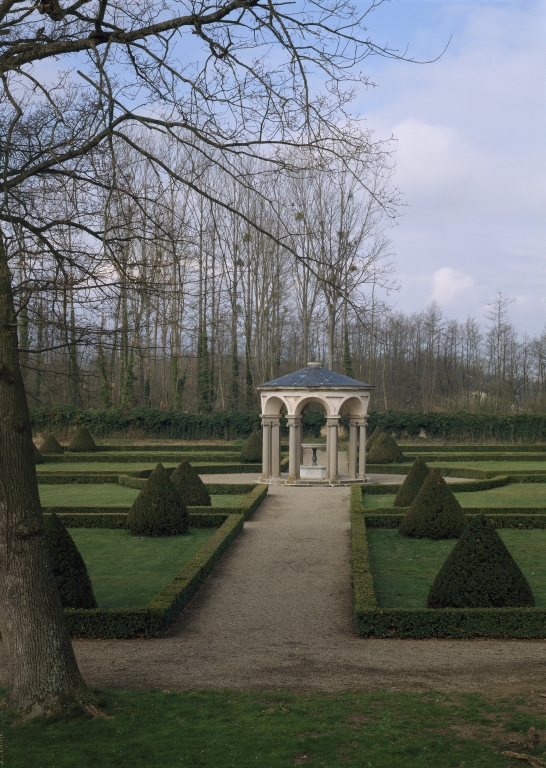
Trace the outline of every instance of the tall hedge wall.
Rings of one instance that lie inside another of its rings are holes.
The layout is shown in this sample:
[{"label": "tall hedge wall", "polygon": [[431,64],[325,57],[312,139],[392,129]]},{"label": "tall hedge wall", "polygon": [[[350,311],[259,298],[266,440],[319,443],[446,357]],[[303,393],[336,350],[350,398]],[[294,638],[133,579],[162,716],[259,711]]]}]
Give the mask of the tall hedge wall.
[{"label": "tall hedge wall", "polygon": [[[141,432],[160,438],[196,440],[211,438],[225,439],[246,438],[261,425],[258,411],[239,412],[229,411],[207,414],[198,414],[149,408],[139,406],[129,411],[121,408],[78,410],[70,406],[32,408],[31,417],[35,431],[67,431],[85,424],[95,436],[102,437],[118,433]],[[386,431],[395,433],[397,439],[417,437],[423,429],[429,438],[459,441],[546,442],[546,415],[519,414],[515,415],[498,415],[465,413],[405,413],[387,411],[369,413],[369,433],[377,426]],[[307,437],[318,438],[325,421],[323,413],[308,411],[304,414],[304,431]],[[346,427],[347,418],[342,416],[342,422]]]}]

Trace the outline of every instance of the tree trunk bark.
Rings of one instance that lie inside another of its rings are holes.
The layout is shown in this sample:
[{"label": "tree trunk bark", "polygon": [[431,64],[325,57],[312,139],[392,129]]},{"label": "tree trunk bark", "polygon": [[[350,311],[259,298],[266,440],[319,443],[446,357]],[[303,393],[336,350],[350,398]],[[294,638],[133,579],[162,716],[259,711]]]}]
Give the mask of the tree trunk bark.
[{"label": "tree trunk bark", "polygon": [[25,392],[20,370],[16,317],[11,286],[11,276],[0,232],[0,628],[8,659],[10,687],[8,706],[27,718],[59,711],[85,698],[85,686],[75,659],[68,630],[49,561],[35,470],[31,428]]}]

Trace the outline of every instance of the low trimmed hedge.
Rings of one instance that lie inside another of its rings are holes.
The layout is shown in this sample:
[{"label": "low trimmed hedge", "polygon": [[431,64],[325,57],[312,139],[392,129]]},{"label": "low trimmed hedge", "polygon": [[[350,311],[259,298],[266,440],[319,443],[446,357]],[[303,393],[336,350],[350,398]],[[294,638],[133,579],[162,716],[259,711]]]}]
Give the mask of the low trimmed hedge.
[{"label": "low trimmed hedge", "polygon": [[[43,507],[44,514],[56,513],[61,518],[67,527],[86,528],[124,528],[131,505],[121,505],[119,506],[53,506]],[[191,506],[187,508],[190,514],[190,523],[192,526],[194,517],[198,523],[208,517],[214,519],[231,515],[243,515],[244,519],[249,519],[265,498],[267,494],[269,486],[264,484],[238,486],[238,488],[251,488],[243,502],[236,507],[203,507]],[[210,527],[210,525],[202,525],[198,524],[193,527]],[[213,489],[217,487],[211,484]],[[220,484],[220,488],[226,487]]]},{"label": "low trimmed hedge", "polygon": [[165,588],[143,609],[94,609],[90,610],[72,609],[64,610],[71,636],[83,638],[110,638],[155,637],[162,635],[196,593],[208,574],[233,540],[242,530],[244,522],[244,515],[230,515],[204,545]]},{"label": "low trimmed hedge", "polygon": [[68,473],[64,474],[47,474],[37,473],[37,482],[41,485],[51,484],[55,485],[62,484],[105,484],[103,483],[117,484],[119,476],[115,473],[107,474],[104,473],[98,474],[86,473],[88,474],[72,474]]},{"label": "low trimmed hedge", "polygon": [[546,452],[546,444],[488,444],[484,445],[464,444],[434,445],[405,445],[400,443],[400,447],[404,453],[412,454],[433,453],[437,452],[446,453],[501,453],[535,453]]},{"label": "low trimmed hedge", "polygon": [[[536,453],[531,452],[525,453],[474,453],[469,453],[465,454],[461,453],[448,454],[441,452],[436,453],[427,453],[425,458],[427,462],[450,462],[454,463],[472,461],[477,462],[500,461],[520,462],[535,461],[541,461],[546,462],[546,453],[542,452]],[[408,452],[404,455],[408,458],[414,458],[422,453],[418,451],[416,452]]]},{"label": "low trimmed hedge", "polygon": [[[133,463],[137,461],[155,463],[179,462],[186,458],[193,464],[210,462],[211,457],[205,452],[171,451],[162,453],[138,453],[138,457],[128,452],[114,453],[81,453],[45,454],[47,464],[96,463]],[[237,462],[240,453],[232,451],[217,459],[215,463],[220,463],[225,459],[225,463]]]},{"label": "low trimmed hedge", "polygon": [[[523,530],[542,529],[546,529],[546,515],[540,512],[535,514],[519,514],[515,513],[511,514],[491,514],[491,509],[485,509],[473,508],[473,514],[466,514],[466,517],[472,517],[480,512],[484,513],[496,528],[518,529]],[[366,526],[370,528],[395,529],[399,527],[401,521],[405,514],[397,513],[383,513],[379,510],[365,510]]]},{"label": "low trimmed hedge", "polygon": [[[492,637],[507,638],[546,638],[546,609],[538,608],[422,609],[378,608],[373,582],[366,531],[367,527],[397,528],[402,517],[400,514],[370,514],[362,507],[360,486],[352,486],[350,499],[351,517],[351,526],[353,601],[353,613],[356,632],[359,636],[389,638],[395,637],[420,639],[433,637],[444,638]],[[500,516],[487,514],[496,527],[546,528],[546,515],[540,514],[521,516],[520,524],[514,525],[505,523],[516,523],[515,515]]]},{"label": "low trimmed hedge", "polygon": [[[504,475],[485,480],[479,480],[460,483],[449,483],[449,487],[454,493],[461,492],[476,492],[501,487],[508,485],[512,482],[518,482],[512,480],[510,476]],[[400,484],[378,485],[374,485],[362,484],[362,495],[396,495],[401,486]]]}]

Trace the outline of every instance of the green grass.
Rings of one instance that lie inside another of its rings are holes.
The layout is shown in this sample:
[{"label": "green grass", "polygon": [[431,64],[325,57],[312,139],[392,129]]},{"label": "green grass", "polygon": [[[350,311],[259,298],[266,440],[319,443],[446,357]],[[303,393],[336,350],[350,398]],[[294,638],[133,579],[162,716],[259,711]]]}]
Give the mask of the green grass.
[{"label": "green grass", "polygon": [[[463,508],[474,507],[546,507],[546,483],[527,484],[515,483],[510,485],[483,491],[458,492],[454,494]],[[395,494],[368,495],[363,493],[363,506],[368,509],[375,508],[390,508],[394,505]]]},{"label": "green grass", "polygon": [[[61,463],[45,463],[36,467],[38,473],[45,472],[61,472],[67,474],[75,473],[83,471],[88,472],[101,472],[125,474],[132,471],[148,470],[154,467],[158,462],[147,462],[142,460],[133,462],[79,462],[63,464]],[[177,467],[179,462],[163,462],[164,467]]]},{"label": "green grass", "polygon": [[468,469],[489,470],[498,471],[498,475],[505,474],[522,473],[528,470],[540,470],[546,472],[546,461],[473,461],[449,462],[449,458],[446,454],[446,461],[428,461],[426,462],[429,467],[433,467],[444,468],[449,466],[455,470],[458,468]]},{"label": "green grass", "polygon": [[[107,483],[109,484],[75,484],[53,485],[39,485],[40,498],[43,506],[111,506],[130,505],[139,493],[138,489]],[[244,494],[212,495],[211,499],[213,507],[226,506],[234,507],[240,505],[246,498]]]},{"label": "green grass", "polygon": [[[514,740],[522,742],[530,726],[541,732],[546,726],[543,702],[536,696],[490,700],[477,694],[413,693],[383,691],[299,694],[280,691],[239,692],[210,690],[177,692],[161,691],[97,691],[98,703],[108,716],[104,718],[50,719],[3,726],[3,758],[6,768],[166,768],[290,768],[297,766],[339,768],[351,765],[360,768],[457,768],[506,768],[511,762],[499,754],[501,750],[514,749]],[[531,750],[537,756],[544,756],[544,745]]]},{"label": "green grass", "polygon": [[186,535],[145,539],[134,537],[126,530],[80,529],[70,529],[70,533],[85,561],[99,608],[143,607],[167,585],[189,560],[214,533],[214,529],[193,529]]},{"label": "green grass", "polygon": [[[436,541],[401,537],[396,529],[367,529],[375,591],[380,608],[425,608],[429,590],[441,566],[455,544],[455,540]],[[498,532],[528,580],[534,595],[537,607],[546,607],[546,530],[530,530],[522,531],[506,529]]]}]

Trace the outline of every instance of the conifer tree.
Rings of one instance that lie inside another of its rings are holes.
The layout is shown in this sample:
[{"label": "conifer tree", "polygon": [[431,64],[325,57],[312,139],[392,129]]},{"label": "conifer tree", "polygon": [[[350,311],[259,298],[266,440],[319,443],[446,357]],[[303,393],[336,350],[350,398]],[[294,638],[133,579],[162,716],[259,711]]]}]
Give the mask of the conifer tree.
[{"label": "conifer tree", "polygon": [[438,470],[432,468],[417,495],[400,523],[399,533],[404,536],[420,538],[440,539],[459,538],[466,524],[466,519],[458,501]]},{"label": "conifer tree", "polygon": [[56,514],[44,515],[44,525],[48,544],[51,566],[63,607],[89,609],[97,607],[91,583],[85,563],[73,540],[64,524]]},{"label": "conifer tree", "polygon": [[96,450],[96,445],[87,427],[81,426],[74,435],[68,446],[68,450],[74,452],[86,452]]},{"label": "conifer tree", "polygon": [[127,526],[133,535],[151,537],[184,534],[189,532],[189,514],[186,506],[180,494],[171,481],[162,464],[159,463],[153,471],[144,487],[131,506],[127,521]]},{"label": "conifer tree", "polygon": [[454,548],[447,558],[439,572],[429,592],[428,608],[531,607],[535,605],[534,597],[527,580],[491,522],[481,513],[471,519]]},{"label": "conifer tree", "polygon": [[393,507],[409,507],[412,503],[420,490],[430,471],[430,469],[421,457],[417,457],[408,474],[404,480],[395,498]]},{"label": "conifer tree", "polygon": [[205,485],[196,471],[187,460],[183,460],[169,477],[171,481],[180,494],[184,502],[188,506],[211,506],[211,497]]},{"label": "conifer tree", "polygon": [[376,439],[368,453],[368,462],[372,464],[380,464],[403,461],[404,457],[402,452],[395,440],[391,436],[383,431]]},{"label": "conifer tree", "polygon": [[261,430],[257,430],[252,433],[246,442],[240,454],[240,460],[244,463],[260,463],[262,460],[263,434]]},{"label": "conifer tree", "polygon": [[41,444],[39,450],[41,454],[60,454],[64,453],[64,450],[53,434],[49,434],[46,438]]}]

